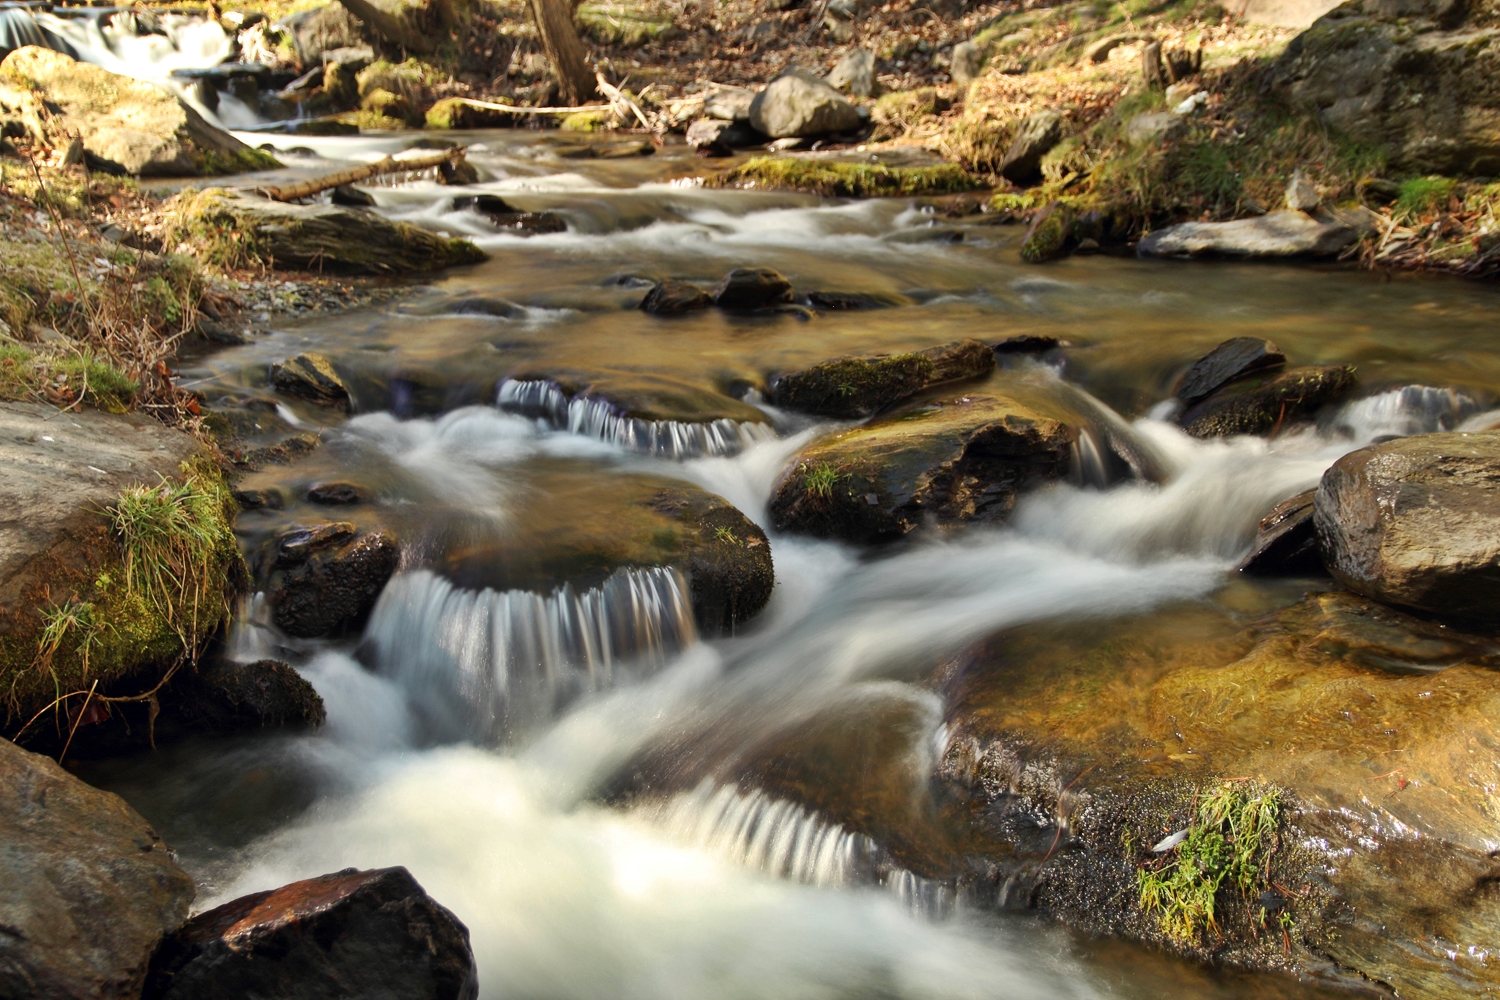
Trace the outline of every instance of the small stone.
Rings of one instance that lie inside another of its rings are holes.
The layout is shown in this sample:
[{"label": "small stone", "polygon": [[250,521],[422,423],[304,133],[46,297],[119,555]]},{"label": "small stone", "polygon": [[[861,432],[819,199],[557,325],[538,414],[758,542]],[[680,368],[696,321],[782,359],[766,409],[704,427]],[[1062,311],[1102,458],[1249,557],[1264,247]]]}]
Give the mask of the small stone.
[{"label": "small stone", "polygon": [[164,943],[152,962],[143,1000],[194,1000],[205,997],[275,997],[302,1000],[331,1000],[338,997],[385,997],[406,1000],[474,1000],[478,994],[477,973],[466,927],[449,911],[431,898],[404,867],[365,871],[351,869],[244,896],[195,917]]},{"label": "small stone", "polygon": [[1182,117],[1169,112],[1146,112],[1133,117],[1126,123],[1125,134],[1127,142],[1133,145],[1144,145],[1170,139],[1187,126]]},{"label": "small stone", "polygon": [[353,483],[345,482],[326,482],[312,485],[307,492],[307,498],[310,502],[327,505],[349,505],[368,502],[369,494],[365,489]]},{"label": "small stone", "polygon": [[272,386],[279,391],[323,405],[346,411],[350,408],[350,395],[347,387],[328,358],[320,354],[310,352],[271,366],[270,379]]},{"label": "small stone", "polygon": [[792,287],[789,281],[778,272],[768,268],[736,268],[728,273],[718,284],[712,292],[713,303],[720,308],[737,311],[752,310],[790,301],[792,297]]},{"label": "small stone", "polygon": [[280,490],[272,489],[237,489],[232,491],[233,497],[242,510],[268,509],[275,510],[283,509],[284,503]]},{"label": "small stone", "polygon": [[1315,211],[1321,203],[1321,197],[1315,184],[1300,168],[1295,170],[1286,188],[1286,202],[1287,208],[1294,211],[1311,212]]},{"label": "small stone", "polygon": [[502,228],[515,231],[524,235],[537,235],[567,231],[567,223],[561,216],[551,212],[526,212],[516,210],[499,196],[483,194],[472,196],[465,196],[454,199],[453,206],[455,210],[472,210],[484,216],[492,223]]},{"label": "small stone", "polygon": [[1193,363],[1183,375],[1175,392],[1176,398],[1186,406],[1192,406],[1228,383],[1255,373],[1284,367],[1286,357],[1273,342],[1259,338],[1237,337],[1223,342]]},{"label": "small stone", "polygon": [[350,522],[326,522],[312,527],[296,528],[277,537],[276,542],[276,565],[280,567],[300,565],[315,551],[344,541],[357,533],[357,526]]},{"label": "small stone", "polygon": [[661,315],[672,315],[709,308],[714,303],[713,298],[699,287],[690,283],[674,279],[666,279],[659,282],[650,290],[641,303],[640,308],[646,312]]},{"label": "small stone", "polygon": [[1323,566],[1314,528],[1314,504],[1315,490],[1308,490],[1280,503],[1260,521],[1258,533],[1252,548],[1239,565],[1239,572],[1262,576],[1303,576],[1323,573]]},{"label": "small stone", "polygon": [[972,81],[979,76],[983,66],[985,56],[983,48],[971,41],[966,41],[956,44],[952,51],[949,71],[951,80],[962,95]]},{"label": "small stone", "polygon": [[997,354],[1025,354],[1044,353],[1065,346],[1063,341],[1055,337],[1044,335],[1028,335],[1024,334],[1010,337],[994,345],[991,350]]},{"label": "small stone", "polygon": [[[275,624],[289,635],[306,638],[338,635],[360,627],[400,561],[400,547],[394,538],[381,529],[361,533],[334,548],[332,542],[320,543],[295,566],[275,573],[266,589]],[[285,567],[285,562],[279,558],[278,567]]]}]

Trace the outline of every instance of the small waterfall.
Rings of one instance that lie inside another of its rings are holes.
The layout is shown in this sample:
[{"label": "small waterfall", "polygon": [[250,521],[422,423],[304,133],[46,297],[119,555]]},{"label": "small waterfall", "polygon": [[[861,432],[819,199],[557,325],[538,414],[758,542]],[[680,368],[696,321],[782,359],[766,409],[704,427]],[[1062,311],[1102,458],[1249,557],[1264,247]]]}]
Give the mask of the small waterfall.
[{"label": "small waterfall", "polygon": [[496,404],[503,409],[544,420],[553,427],[618,445],[631,451],[678,460],[703,456],[724,456],[736,454],[751,444],[776,438],[774,430],[769,424],[758,422],[741,422],[725,419],[703,422],[640,419],[620,413],[615,405],[601,398],[580,394],[571,398],[552,380],[528,380],[506,379],[500,384]]},{"label": "small waterfall", "polygon": [[498,736],[526,722],[547,717],[573,696],[612,685],[617,669],[628,662],[654,668],[669,654],[694,643],[696,632],[686,582],[675,569],[617,569],[601,586],[578,593],[567,584],[546,595],[524,590],[466,590],[427,570],[398,575],[387,584],[372,614],[363,639],[378,671],[399,681],[442,736],[473,735]]},{"label": "small waterfall", "polygon": [[1335,428],[1351,434],[1356,441],[1365,442],[1388,437],[1397,437],[1457,429],[1482,409],[1479,402],[1468,394],[1459,390],[1410,384],[1401,388],[1355,400],[1342,407],[1334,419]]},{"label": "small waterfall", "polygon": [[232,619],[226,645],[226,657],[233,662],[250,663],[265,659],[278,658],[279,652],[273,639],[275,632],[271,622],[271,610],[264,591],[259,591],[240,597]]},{"label": "small waterfall", "polygon": [[820,813],[785,799],[774,798],[757,789],[745,795],[732,786],[716,787],[707,779],[690,792],[683,793],[662,804],[654,819],[675,839],[704,848],[743,865],[765,871],[772,876],[821,887],[881,885],[915,912],[936,918],[951,913],[955,900],[953,889],[942,882],[925,879],[893,863],[886,852],[870,837],[826,820]]}]

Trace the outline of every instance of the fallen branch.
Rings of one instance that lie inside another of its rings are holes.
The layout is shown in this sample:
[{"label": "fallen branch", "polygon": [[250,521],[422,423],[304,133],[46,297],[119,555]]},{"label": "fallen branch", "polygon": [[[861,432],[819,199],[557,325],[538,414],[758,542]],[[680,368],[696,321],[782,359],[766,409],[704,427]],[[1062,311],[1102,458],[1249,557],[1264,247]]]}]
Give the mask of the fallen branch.
[{"label": "fallen branch", "polygon": [[387,173],[421,170],[440,166],[447,162],[456,162],[466,156],[463,146],[445,151],[400,159],[388,156],[379,161],[290,185],[255,189],[257,193],[276,201],[292,201],[308,197],[323,191],[364,180]]},{"label": "fallen branch", "polygon": [[614,104],[597,105],[542,107],[517,106],[466,98],[459,98],[465,105],[482,109],[502,111],[517,114],[570,114],[578,112],[609,111],[613,109]]}]

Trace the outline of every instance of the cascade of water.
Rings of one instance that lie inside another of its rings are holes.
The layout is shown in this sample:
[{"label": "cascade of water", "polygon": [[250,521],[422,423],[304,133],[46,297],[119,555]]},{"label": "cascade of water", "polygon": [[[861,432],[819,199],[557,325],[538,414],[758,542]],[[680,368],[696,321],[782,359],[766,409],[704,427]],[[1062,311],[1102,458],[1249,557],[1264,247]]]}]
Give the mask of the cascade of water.
[{"label": "cascade of water", "polygon": [[640,419],[623,414],[609,401],[583,394],[570,398],[556,383],[549,380],[526,380],[506,379],[500,384],[496,402],[501,408],[545,420],[554,427],[615,444],[632,451],[679,460],[693,457],[732,455],[755,443],[776,438],[774,430],[769,424],[722,419],[706,422]]},{"label": "cascade of water", "polygon": [[230,627],[226,648],[226,655],[231,661],[247,663],[275,657],[276,653],[270,616],[270,606],[263,590],[239,598]]},{"label": "cascade of water", "polygon": [[777,877],[825,888],[881,884],[912,911],[939,917],[952,911],[954,897],[952,889],[944,883],[926,879],[894,864],[887,853],[868,835],[854,832],[795,802],[770,796],[757,788],[746,795],[730,785],[716,787],[707,779],[691,791],[677,795],[659,806],[654,818],[671,838],[714,852],[730,860]]},{"label": "cascade of water", "polygon": [[572,696],[611,685],[616,669],[629,662],[655,668],[670,654],[695,642],[696,633],[685,580],[674,568],[619,569],[599,586],[579,593],[567,584],[546,595],[524,590],[465,590],[427,570],[398,575],[388,583],[371,616],[364,638],[378,671],[400,682],[439,737],[498,736],[530,720],[545,717]]},{"label": "cascade of water", "polygon": [[1418,385],[1410,385],[1401,388],[1355,400],[1341,407],[1333,421],[1335,428],[1345,431],[1361,444],[1380,438],[1450,430],[1457,428],[1481,409],[1479,402],[1468,394],[1459,390]]}]

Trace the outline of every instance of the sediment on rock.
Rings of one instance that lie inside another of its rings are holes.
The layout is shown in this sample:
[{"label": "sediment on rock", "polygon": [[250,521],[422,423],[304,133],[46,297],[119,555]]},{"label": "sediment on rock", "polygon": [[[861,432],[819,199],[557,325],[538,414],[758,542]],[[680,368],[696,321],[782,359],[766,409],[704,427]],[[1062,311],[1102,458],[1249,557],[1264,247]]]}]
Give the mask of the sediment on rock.
[{"label": "sediment on rock", "polygon": [[992,350],[978,341],[966,340],[904,354],[836,359],[800,371],[776,375],[770,379],[770,399],[775,405],[798,411],[845,418],[868,417],[930,386],[944,382],[986,376],[996,367]]}]

